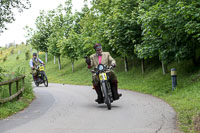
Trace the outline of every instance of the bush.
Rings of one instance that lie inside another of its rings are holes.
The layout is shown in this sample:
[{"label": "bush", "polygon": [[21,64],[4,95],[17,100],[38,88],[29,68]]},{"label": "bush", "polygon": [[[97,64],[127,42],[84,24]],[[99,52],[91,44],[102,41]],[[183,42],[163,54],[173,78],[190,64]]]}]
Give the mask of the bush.
[{"label": "bush", "polygon": [[14,54],[14,49],[11,49],[10,55],[11,53],[11,55]]},{"label": "bush", "polygon": [[25,57],[27,61],[28,60],[30,59],[30,53],[28,49],[25,53]]},{"label": "bush", "polygon": [[17,54],[16,59],[17,60],[19,60],[19,56]]},{"label": "bush", "polygon": [[7,55],[3,57],[3,61],[4,63],[7,59]]},{"label": "bush", "polygon": [[3,72],[5,72],[5,71],[0,65],[0,83],[2,81],[4,76],[3,77]]}]

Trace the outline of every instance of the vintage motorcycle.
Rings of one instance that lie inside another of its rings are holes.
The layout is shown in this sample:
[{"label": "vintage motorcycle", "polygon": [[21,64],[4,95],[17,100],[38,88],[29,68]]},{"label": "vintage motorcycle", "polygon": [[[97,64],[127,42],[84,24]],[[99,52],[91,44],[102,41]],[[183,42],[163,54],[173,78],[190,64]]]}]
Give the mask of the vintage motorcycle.
[{"label": "vintage motorcycle", "polygon": [[48,87],[48,80],[44,70],[44,65],[42,64],[39,65],[35,67],[37,68],[35,68],[37,72],[37,78],[38,79],[34,80],[36,86],[38,87],[40,83],[41,84],[44,83],[45,87]]},{"label": "vintage motorcycle", "polygon": [[111,66],[109,67],[105,65],[101,64],[99,64],[97,68],[93,68],[95,69],[90,72],[95,73],[99,76],[100,82],[101,91],[102,91],[104,99],[104,102],[107,106],[108,110],[111,110],[111,104],[113,101],[113,99],[111,87],[109,80],[109,77],[107,73],[109,69],[110,71],[113,67]]}]

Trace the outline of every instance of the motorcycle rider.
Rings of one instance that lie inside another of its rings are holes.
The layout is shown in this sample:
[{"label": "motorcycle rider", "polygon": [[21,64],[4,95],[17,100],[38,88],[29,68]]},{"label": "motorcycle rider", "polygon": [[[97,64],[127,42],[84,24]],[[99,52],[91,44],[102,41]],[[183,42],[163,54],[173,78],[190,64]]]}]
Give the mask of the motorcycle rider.
[{"label": "motorcycle rider", "polygon": [[29,64],[32,70],[33,80],[36,81],[37,79],[38,72],[35,68],[40,64],[44,64],[44,63],[41,59],[37,58],[37,53],[33,53],[33,58],[30,60]]},{"label": "motorcycle rider", "polygon": [[[91,56],[86,58],[86,62],[88,65],[88,69],[93,68],[91,67],[97,68],[98,65],[101,64],[109,66],[113,66],[114,67],[116,66],[116,62],[111,56],[109,52],[103,52],[102,49],[102,45],[98,43],[97,42],[94,46],[96,53],[91,55]],[[113,98],[113,100],[118,100],[121,95],[122,97],[122,94],[118,94],[118,83],[116,75],[111,71],[110,72],[109,70],[108,75],[110,78],[111,87]],[[97,94],[97,99],[95,101],[99,103],[104,103],[103,95],[100,86],[100,81],[98,75],[94,74],[93,73],[92,79],[93,87],[95,90]]]}]

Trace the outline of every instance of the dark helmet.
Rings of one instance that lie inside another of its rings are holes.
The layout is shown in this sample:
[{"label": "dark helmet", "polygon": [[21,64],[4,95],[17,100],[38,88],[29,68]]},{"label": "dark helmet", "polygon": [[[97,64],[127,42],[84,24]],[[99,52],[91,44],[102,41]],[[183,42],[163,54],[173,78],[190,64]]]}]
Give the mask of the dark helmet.
[{"label": "dark helmet", "polygon": [[33,56],[37,56],[37,53],[33,53]]},{"label": "dark helmet", "polygon": [[95,51],[97,48],[102,48],[102,45],[100,43],[96,43],[94,46]]}]

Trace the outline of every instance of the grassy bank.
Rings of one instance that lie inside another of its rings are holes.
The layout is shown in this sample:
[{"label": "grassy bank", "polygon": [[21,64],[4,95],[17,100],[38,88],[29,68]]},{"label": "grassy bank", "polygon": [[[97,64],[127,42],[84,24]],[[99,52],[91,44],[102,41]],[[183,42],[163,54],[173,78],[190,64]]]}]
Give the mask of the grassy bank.
[{"label": "grassy bank", "polygon": [[[34,98],[34,96],[32,88],[32,83],[31,85],[32,80],[28,70],[29,70],[28,67],[27,63],[30,61],[26,60],[25,59],[25,51],[29,49],[29,47],[23,46],[18,46],[17,48],[10,48],[2,51],[2,55],[0,55],[1,61],[1,66],[5,71],[5,73],[9,75],[13,75],[18,76],[16,75],[24,74],[26,75],[25,82],[25,90],[23,93],[22,97],[18,100],[14,99],[13,101],[5,103],[6,104],[0,104],[0,119],[1,119],[5,118],[22,110],[29,105]],[[0,97],[3,98],[8,97],[8,85],[3,85],[5,86],[1,86],[0,91]],[[4,76],[6,77],[3,77],[3,81],[6,81],[12,78],[8,76]],[[12,94],[16,93],[15,84],[11,85],[14,89]],[[3,62],[3,59],[7,59],[5,60]],[[21,86],[21,82],[19,85]],[[15,58],[18,57],[18,59]]]}]

